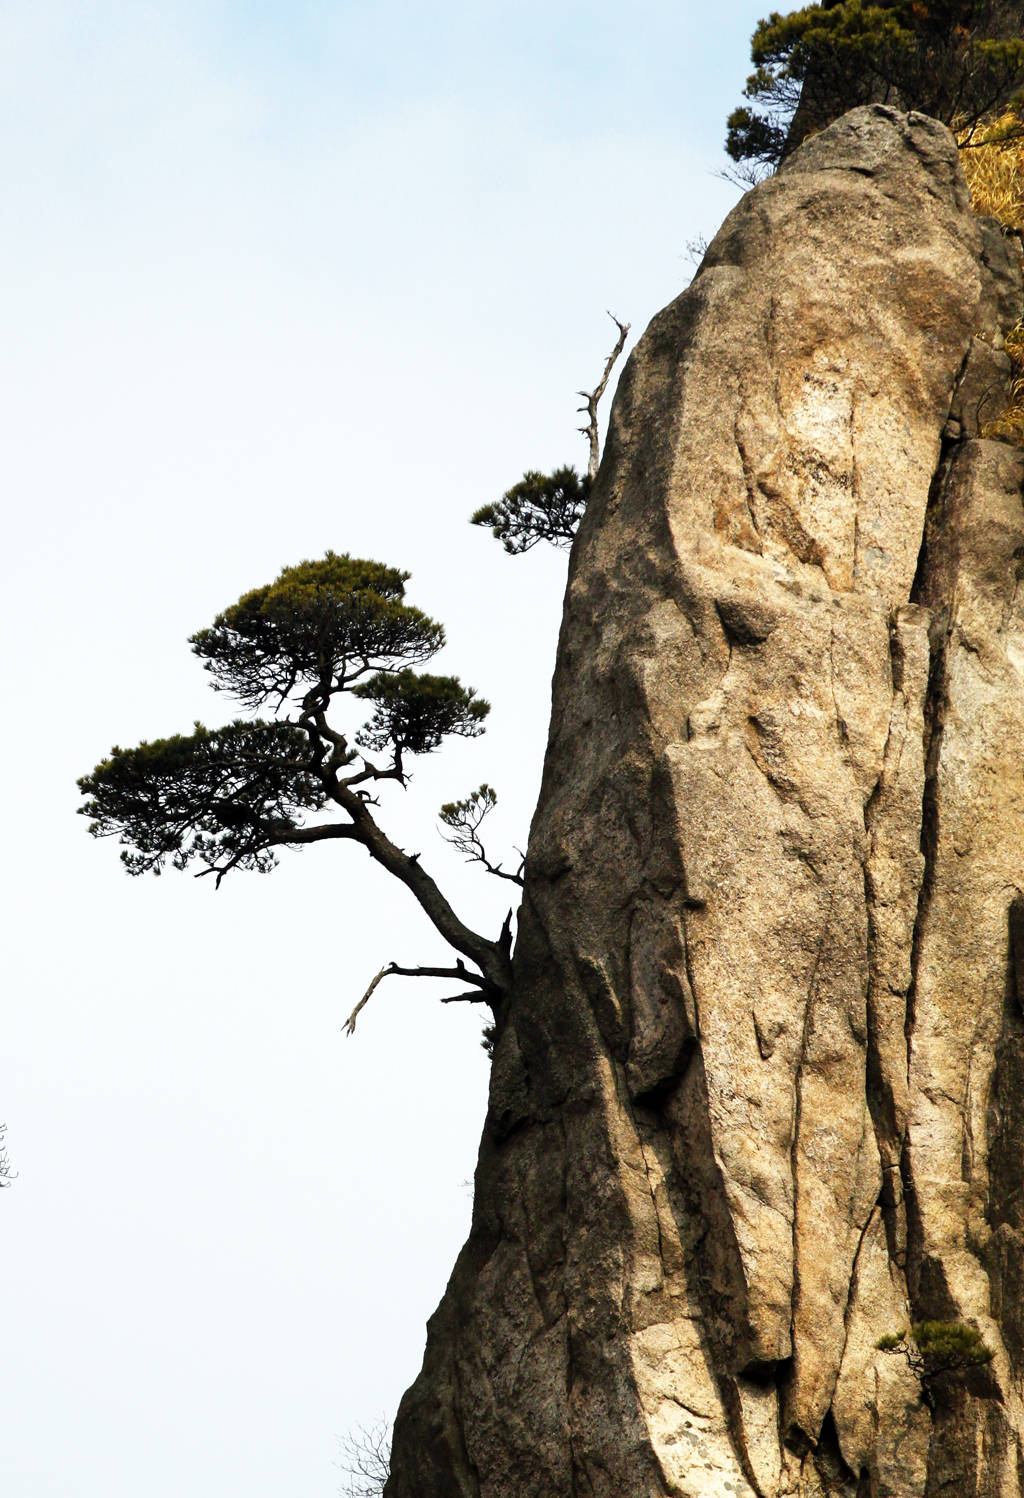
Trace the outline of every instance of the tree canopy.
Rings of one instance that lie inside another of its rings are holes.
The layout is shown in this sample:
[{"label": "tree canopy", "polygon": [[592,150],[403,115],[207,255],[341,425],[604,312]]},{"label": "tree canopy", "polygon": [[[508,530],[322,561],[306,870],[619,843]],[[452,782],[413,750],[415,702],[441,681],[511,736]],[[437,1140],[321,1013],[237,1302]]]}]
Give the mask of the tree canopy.
[{"label": "tree canopy", "polygon": [[215,684],[255,711],[271,701],[285,702],[301,682],[315,684],[318,695],[343,691],[372,671],[422,663],[434,656],[444,643],[443,627],[403,601],[409,574],[376,562],[366,561],[328,551],[322,561],[306,561],[284,569],[274,582],[248,592],[215,619],[214,624],[190,637],[193,650],[214,678]]},{"label": "tree canopy", "polygon": [[580,476],[572,466],[566,466],[546,475],[538,471],[529,471],[496,502],[481,507],[471,517],[471,524],[489,527],[508,553],[514,555],[522,554],[542,540],[560,547],[570,547],[589,498],[590,480],[588,476]]},{"label": "tree canopy", "polygon": [[[191,639],[192,649],[212,677],[215,690],[226,692],[252,714],[270,707],[273,718],[242,717],[214,730],[197,723],[191,733],[115,749],[79,782],[92,835],[117,838],[129,874],[158,873],[167,864],[182,871],[194,862],[219,882],[237,868],[267,872],[276,865],[278,849],[334,839],[355,841],[410,890],[440,935],[460,954],[453,968],[401,969],[393,964],[383,972],[449,977],[469,987],[455,997],[497,1003],[509,984],[509,921],[493,940],[474,932],[461,921],[418,859],[392,842],[374,816],[380,782],[408,783],[407,757],[432,752],[448,737],[480,735],[490,706],[453,676],[433,675],[412,669],[433,657],[444,644],[444,627],[404,600],[407,572],[329,551],[324,558],[285,568],[274,582],[246,593]],[[371,716],[354,734],[335,721],[336,700],[344,694],[369,707]]]},{"label": "tree canopy", "polygon": [[773,13],[758,24],[751,43],[754,68],[743,93],[750,102],[729,116],[726,149],[734,160],[769,169],[805,138],[857,104],[880,102],[925,113],[964,130],[1007,111],[1020,112],[1024,104],[1024,43],[1020,5],[1012,0],[889,0],[874,4],[859,0],[824,0],[786,14]]}]

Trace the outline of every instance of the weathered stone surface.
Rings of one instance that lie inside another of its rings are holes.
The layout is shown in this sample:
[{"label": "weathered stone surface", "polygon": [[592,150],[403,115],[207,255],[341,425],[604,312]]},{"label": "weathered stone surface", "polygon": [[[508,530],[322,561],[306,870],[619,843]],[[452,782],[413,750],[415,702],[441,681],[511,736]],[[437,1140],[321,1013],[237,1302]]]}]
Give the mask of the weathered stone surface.
[{"label": "weathered stone surface", "polygon": [[[602,470],[572,558],[544,782],[530,843],[513,1002],[501,1022],[470,1237],[430,1329],[423,1371],[400,1409],[388,1498],[774,1498],[778,1495],[1020,1495],[1024,1483],[1024,736],[1024,454],[976,436],[1008,391],[1002,335],[1022,314],[1018,255],[991,225],[973,219],[950,134],[932,121],[875,107],[856,111],[810,141],[729,216],[692,287],[652,322],[623,375]],[[991,1367],[938,1385],[929,1404],[903,1358],[876,1350],[880,1336],[924,1318],[971,1321],[997,1352]]]}]

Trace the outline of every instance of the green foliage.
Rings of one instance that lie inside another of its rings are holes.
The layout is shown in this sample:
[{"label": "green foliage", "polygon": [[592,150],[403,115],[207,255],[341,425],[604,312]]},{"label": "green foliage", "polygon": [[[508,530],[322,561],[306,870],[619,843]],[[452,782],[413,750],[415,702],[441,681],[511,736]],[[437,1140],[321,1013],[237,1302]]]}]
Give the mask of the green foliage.
[{"label": "green foliage", "polygon": [[[182,871],[196,860],[219,881],[233,868],[267,871],[275,866],[277,848],[338,840],[354,841],[410,892],[438,933],[458,955],[453,966],[384,964],[345,1025],[352,1034],[358,1014],[387,975],[456,980],[463,991],[445,1000],[499,1004],[511,990],[511,912],[495,940],[465,925],[422,864],[419,852],[408,853],[388,836],[374,817],[380,782],[408,783],[403,755],[430,752],[448,735],[478,736],[490,707],[454,677],[415,673],[409,663],[429,659],[445,641],[441,626],[403,601],[407,572],[328,551],[322,560],[285,568],[274,583],[248,593],[190,641],[220,690],[228,690],[254,711],[271,699],[282,719],[237,721],[212,731],[197,723],[192,733],[114,750],[79,782],[92,835],[118,838],[129,873],[160,872],[165,862]],[[372,706],[372,715],[351,746],[347,731],[332,720],[336,696],[348,692]],[[384,1443],[370,1443],[385,1477]]]},{"label": "green foliage", "polygon": [[88,800],[79,811],[91,819],[90,832],[97,837],[116,836],[123,845],[121,857],[129,873],[159,872],[166,860],[181,871],[196,858],[210,867],[229,865],[267,872],[276,862],[268,844],[286,841],[304,811],[322,808],[326,795],[317,777],[307,734],[292,725],[259,721],[237,721],[213,732],[197,722],[193,734],[146,742],[126,751],[118,747],[77,784]]},{"label": "green foliage", "polygon": [[454,835],[450,840],[458,845],[459,839],[475,834],[483,820],[497,804],[497,792],[485,783],[467,797],[456,802],[446,803],[440,808],[439,819]]},{"label": "green foliage", "polygon": [[[94,836],[118,838],[129,873],[159,872],[166,862],[181,871],[195,860],[221,876],[231,868],[267,871],[275,865],[275,847],[331,837],[357,837],[394,872],[402,859],[369,817],[367,783],[385,778],[405,783],[403,755],[429,753],[448,735],[477,736],[490,707],[454,677],[417,674],[405,663],[430,657],[445,640],[441,626],[404,602],[406,572],[329,552],[323,560],[286,568],[274,583],[248,593],[191,640],[195,653],[204,659],[218,689],[230,691],[252,709],[273,698],[281,711],[290,697],[296,712],[286,721],[239,720],[213,731],[197,723],[193,733],[115,749],[79,783]],[[333,696],[346,691],[373,705],[372,717],[355,740],[363,749],[390,757],[382,766],[361,753],[327,719]],[[446,927],[450,912],[432,884],[408,861],[400,872]],[[345,814],[341,822],[308,824],[308,814],[328,809]]]},{"label": "green foliage", "polygon": [[925,1365],[925,1376],[935,1376],[944,1372],[959,1371],[989,1363],[995,1354],[987,1347],[980,1333],[973,1327],[964,1323],[932,1321],[914,1323],[911,1330]]},{"label": "green foliage", "polygon": [[471,524],[489,527],[508,553],[515,555],[525,553],[540,541],[547,541],[559,547],[570,547],[586,505],[591,485],[589,477],[579,475],[573,467],[566,466],[548,475],[535,471],[528,471],[520,481],[507,491],[499,502],[479,508],[471,518]]},{"label": "green foliage", "polygon": [[746,107],[741,106],[732,111],[727,119],[726,153],[735,161],[753,163],[756,168],[775,168],[782,156],[788,133],[788,116],[794,107],[787,103],[783,108],[776,107],[769,113],[758,114]]},{"label": "green foliage", "polygon": [[467,860],[480,863],[491,875],[522,885],[524,862],[521,854],[519,867],[516,872],[507,871],[490,860],[480,836],[481,824],[497,804],[497,792],[485,782],[467,797],[455,802],[446,803],[440,808],[439,819],[447,830],[443,835]]},{"label": "green foliage", "polygon": [[578,390],[585,404],[576,409],[587,417],[586,424],[578,429],[588,442],[590,455],[587,474],[580,476],[572,466],[565,466],[548,475],[532,469],[497,502],[483,506],[471,516],[471,524],[489,527],[508,553],[514,555],[523,554],[542,540],[566,549],[571,545],[587,504],[600,461],[598,410],[614,366],[622,352],[631,326],[608,312],[618,331],[616,343],[606,359],[601,377],[593,390]]},{"label": "green foliage", "polygon": [[925,113],[959,127],[969,127],[1005,109],[1018,107],[1024,97],[1024,46],[1019,5],[1007,0],[893,0],[875,5],[860,0],[827,0],[821,5],[809,5],[785,15],[774,13],[759,23],[752,40],[751,54],[755,67],[743,92],[754,108],[740,107],[729,117],[726,150],[733,159],[774,168],[787,149],[857,104],[884,102]]},{"label": "green foliage", "polygon": [[463,687],[457,678],[414,673],[410,669],[392,673],[379,673],[354,688],[354,695],[373,702],[375,711],[370,722],[357,737],[360,744],[379,751],[392,747],[400,752],[425,753],[437,748],[446,735],[475,737],[483,733],[483,721],[490,710],[488,702],[477,698],[474,691]]},{"label": "green foliage", "polygon": [[906,1330],[884,1336],[875,1344],[878,1350],[904,1355],[910,1368],[924,1381],[964,1371],[989,1363],[994,1355],[976,1328],[961,1322],[923,1321],[911,1325],[909,1338]]},{"label": "green foliage", "polygon": [[375,562],[328,552],[321,561],[305,561],[283,570],[275,582],[248,592],[190,640],[195,654],[205,661],[218,689],[226,690],[254,711],[273,699],[283,702],[300,686],[340,690],[369,672],[427,661],[445,644],[443,627],[403,601],[408,574]]}]

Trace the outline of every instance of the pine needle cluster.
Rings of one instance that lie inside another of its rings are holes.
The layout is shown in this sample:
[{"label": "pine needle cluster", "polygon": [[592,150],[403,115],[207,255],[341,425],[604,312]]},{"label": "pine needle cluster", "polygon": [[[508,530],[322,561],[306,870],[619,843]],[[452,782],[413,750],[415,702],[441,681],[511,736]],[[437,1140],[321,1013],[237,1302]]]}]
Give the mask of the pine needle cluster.
[{"label": "pine needle cluster", "polygon": [[976,1328],[964,1322],[922,1321],[913,1324],[908,1333],[906,1329],[882,1337],[876,1344],[879,1351],[903,1354],[911,1370],[926,1381],[945,1375],[963,1372],[989,1363],[995,1355]]},{"label": "pine needle cluster", "polygon": [[501,542],[506,552],[513,555],[523,554],[542,540],[566,549],[571,545],[589,497],[590,481],[587,475],[580,476],[572,466],[566,466],[546,475],[538,471],[529,471],[496,502],[481,507],[471,517],[472,524],[491,528],[493,536]]}]

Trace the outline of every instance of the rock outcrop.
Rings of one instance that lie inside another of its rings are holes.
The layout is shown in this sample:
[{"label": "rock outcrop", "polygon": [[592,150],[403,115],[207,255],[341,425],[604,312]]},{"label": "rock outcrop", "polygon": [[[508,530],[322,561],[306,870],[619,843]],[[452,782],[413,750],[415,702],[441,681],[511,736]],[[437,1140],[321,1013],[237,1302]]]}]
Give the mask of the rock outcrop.
[{"label": "rock outcrop", "polygon": [[[808,142],[730,214],[691,288],[654,320],[629,361],[615,402],[606,456],[572,556],[543,789],[530,840],[513,1003],[501,1018],[470,1238],[429,1330],[424,1369],[399,1411],[388,1498],[768,1498],[784,1494],[1011,1498],[1024,1488],[1024,453],[979,435],[1010,399],[1003,336],[1023,314],[1019,246],[972,213],[951,135],[933,120],[874,107],[856,110]],[[925,1318],[970,1323],[996,1352],[991,1365],[923,1385],[904,1357],[878,1350],[878,1339]]]}]

